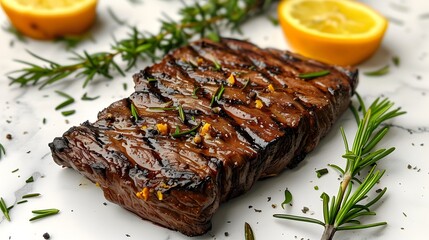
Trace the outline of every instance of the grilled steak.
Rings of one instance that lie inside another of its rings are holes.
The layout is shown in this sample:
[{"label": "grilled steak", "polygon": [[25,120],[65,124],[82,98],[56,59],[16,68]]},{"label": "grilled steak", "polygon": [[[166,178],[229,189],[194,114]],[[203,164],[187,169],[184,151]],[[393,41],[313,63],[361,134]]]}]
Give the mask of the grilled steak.
[{"label": "grilled steak", "polygon": [[[135,91],[130,97],[116,102],[100,112],[95,123],[86,122],[69,130],[49,144],[56,164],[75,169],[92,181],[99,184],[108,200],[118,204],[147,220],[191,236],[203,234],[211,228],[211,219],[221,203],[250,189],[257,179],[277,174],[287,167],[293,167],[315,148],[321,138],[327,133],[334,122],[347,108],[357,82],[357,70],[333,66],[310,60],[289,52],[272,49],[262,49],[248,42],[230,39],[223,39],[219,42],[200,40],[178,49],[164,57],[162,61],[134,75]],[[309,79],[298,77],[303,73],[316,72],[329,69],[329,74]]]}]

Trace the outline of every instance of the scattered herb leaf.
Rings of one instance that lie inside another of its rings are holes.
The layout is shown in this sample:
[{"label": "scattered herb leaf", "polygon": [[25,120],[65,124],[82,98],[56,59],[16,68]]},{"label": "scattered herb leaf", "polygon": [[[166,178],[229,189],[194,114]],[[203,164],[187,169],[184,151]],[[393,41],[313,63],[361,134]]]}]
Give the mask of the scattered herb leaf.
[{"label": "scattered herb leaf", "polygon": [[245,233],[245,240],[255,240],[253,231],[250,225],[246,222],[245,223],[244,227]]},{"label": "scattered herb leaf", "polygon": [[190,129],[186,131],[183,131],[181,132],[179,127],[177,126],[175,131],[176,132],[171,135],[171,136],[175,138],[181,137],[194,132],[200,127],[201,123],[201,122],[197,124],[197,125]]},{"label": "scattered herb leaf", "polygon": [[35,181],[34,180],[33,176],[29,177],[26,181],[26,183],[30,183]]},{"label": "scattered herb leaf", "polygon": [[27,194],[22,196],[23,199],[27,198],[31,198],[36,197],[42,195],[39,193],[33,193],[31,194]]},{"label": "scattered herb leaf", "polygon": [[66,111],[62,111],[61,114],[66,117],[71,115],[75,114],[76,110],[68,110]]},{"label": "scattered herb leaf", "polygon": [[386,75],[389,71],[389,65],[385,65],[385,66],[381,68],[374,71],[372,71],[364,72],[365,75],[370,76],[381,76]]},{"label": "scattered herb leaf", "polygon": [[393,56],[392,59],[393,64],[397,67],[400,65],[400,58],[397,56]]},{"label": "scattered herb leaf", "polygon": [[193,89],[192,96],[194,98],[198,98],[197,93],[200,88],[201,87],[196,87]]},{"label": "scattered herb leaf", "polygon": [[20,200],[22,201],[18,201],[17,204],[20,204],[28,202],[28,200]]},{"label": "scattered herb leaf", "polygon": [[100,96],[90,97],[86,94],[88,93],[84,93],[84,94],[81,98],[81,100],[88,101],[90,101],[98,99]]},{"label": "scattered herb leaf", "polygon": [[12,173],[14,173],[18,171],[20,169],[18,168],[12,171]]},{"label": "scattered herb leaf", "polygon": [[183,123],[187,120],[186,119],[184,111],[182,107],[183,106],[179,104],[178,107],[178,112],[180,121]]},{"label": "scattered herb leaf", "polygon": [[329,70],[322,70],[320,71],[315,72],[303,73],[299,74],[298,77],[302,79],[311,79],[319,77],[325,76],[331,73],[330,72]]},{"label": "scattered herb leaf", "polygon": [[327,168],[323,168],[323,169],[316,170],[317,177],[319,178],[326,174],[328,174],[328,170]]},{"label": "scattered herb leaf", "polygon": [[67,94],[61,91],[55,91],[57,94],[65,98],[66,98],[66,100],[58,105],[56,106],[55,110],[59,110],[75,102],[74,98]]},{"label": "scattered herb leaf", "polygon": [[128,87],[127,83],[123,83],[123,88],[126,92]]},{"label": "scattered herb leaf", "polygon": [[29,221],[33,221],[39,219],[44,218],[49,216],[58,214],[60,210],[56,209],[44,209],[40,210],[34,210],[31,212],[37,215],[30,219],[29,220]]},{"label": "scattered herb leaf", "polygon": [[293,198],[292,195],[288,189],[286,189],[284,193],[285,194],[285,198],[281,205],[283,209],[285,209],[285,205],[289,204],[289,202],[290,204]]},{"label": "scattered herb leaf", "polygon": [[130,106],[131,114],[136,122],[139,118],[139,116],[136,108],[134,104],[132,102]]},{"label": "scattered herb leaf", "polygon": [[9,212],[10,208],[8,208],[3,198],[1,196],[0,198],[0,208],[3,213],[3,214],[8,221],[10,221],[10,217]]}]

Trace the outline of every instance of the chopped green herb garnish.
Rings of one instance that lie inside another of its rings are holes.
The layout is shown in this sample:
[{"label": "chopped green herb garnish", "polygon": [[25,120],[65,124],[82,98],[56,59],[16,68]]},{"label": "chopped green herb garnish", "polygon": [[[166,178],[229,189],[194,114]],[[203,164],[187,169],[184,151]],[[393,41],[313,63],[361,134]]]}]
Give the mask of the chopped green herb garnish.
[{"label": "chopped green herb garnish", "polygon": [[392,56],[392,61],[395,66],[398,67],[400,64],[400,58],[398,56],[394,56],[393,58]]},{"label": "chopped green herb garnish", "polygon": [[44,209],[40,210],[33,210],[32,213],[36,214],[36,216],[30,219],[29,220],[29,221],[33,221],[39,219],[44,218],[48,216],[54,215],[59,213],[59,210],[57,209]]},{"label": "chopped green herb garnish", "polygon": [[220,87],[220,89],[217,95],[216,99],[218,102],[221,98],[225,90],[225,88],[223,84],[223,82]]},{"label": "chopped green herb garnish", "polygon": [[123,83],[123,88],[126,92],[128,87],[127,83]]},{"label": "chopped green herb garnish", "polygon": [[220,87],[218,87],[216,91],[212,96],[211,101],[209,106],[212,107],[215,101],[217,101],[222,97],[223,93],[225,90],[223,83],[222,83]]},{"label": "chopped green herb garnish", "polygon": [[157,111],[174,111],[178,109],[177,107],[149,107],[148,110]]},{"label": "chopped green herb garnish", "polygon": [[157,79],[153,78],[149,78],[146,80],[150,83],[158,82],[157,81]]},{"label": "chopped green herb garnish", "polygon": [[0,143],[0,160],[4,154],[5,155],[6,155],[6,151],[3,145]]},{"label": "chopped green herb garnish", "polygon": [[381,76],[387,74],[389,71],[389,65],[387,65],[377,70],[373,71],[365,72],[364,74],[368,76]]},{"label": "chopped green herb garnish", "polygon": [[214,66],[214,67],[216,71],[220,71],[222,69],[221,65],[217,62],[217,60],[213,58],[213,61],[212,59]]},{"label": "chopped green herb garnish", "polygon": [[12,173],[14,173],[18,171],[20,169],[18,168],[12,171]]},{"label": "chopped green herb garnish", "polygon": [[26,183],[30,183],[35,181],[34,180],[33,176],[29,177],[26,181]]},{"label": "chopped green herb garnish", "polygon": [[197,125],[190,129],[186,131],[180,132],[180,129],[177,125],[174,135],[173,133],[171,136],[176,138],[184,136],[188,134],[190,134],[197,130],[200,127],[201,123],[198,123]]},{"label": "chopped green herb garnish", "polygon": [[181,105],[179,104],[178,108],[179,118],[182,123],[184,123],[186,119],[184,111]]},{"label": "chopped green herb garnish", "polygon": [[321,71],[305,73],[302,73],[298,75],[299,78],[306,79],[311,79],[319,77],[325,76],[331,73],[330,72],[329,70],[323,70]]},{"label": "chopped green herb garnish", "polygon": [[319,190],[319,188],[316,184],[316,186],[314,186],[314,190]]},{"label": "chopped green herb garnish", "polygon": [[220,42],[220,37],[218,33],[213,31],[214,32],[211,32],[207,34],[207,38],[215,42]]},{"label": "chopped green herb garnish", "polygon": [[240,89],[243,90],[249,85],[250,81],[250,79],[247,79],[242,88]]},{"label": "chopped green herb garnish", "polygon": [[0,208],[3,213],[3,214],[8,221],[10,221],[10,217],[9,212],[10,208],[8,208],[3,198],[1,196],[0,198]]},{"label": "chopped green herb garnish", "polygon": [[100,96],[90,97],[86,94],[88,93],[84,93],[84,94],[81,98],[81,100],[88,101],[90,101],[98,99]]},{"label": "chopped green herb garnish", "polygon": [[59,110],[75,102],[74,98],[67,94],[63,92],[59,91],[55,91],[56,93],[65,98],[66,98],[66,100],[58,105],[56,106],[55,110]]},{"label": "chopped green herb garnish", "polygon": [[244,229],[245,231],[245,240],[252,240],[256,239],[254,237],[253,231],[250,225],[246,222],[245,223]]},{"label": "chopped green herb garnish", "polygon": [[75,114],[76,110],[69,110],[67,111],[63,111],[60,113],[64,116],[69,116]]},{"label": "chopped green herb garnish", "polygon": [[20,204],[28,202],[28,200],[20,200],[22,201],[18,201],[17,204]]},{"label": "chopped green herb garnish", "polygon": [[42,123],[45,124],[46,124],[47,120],[46,118],[43,118]]},{"label": "chopped green herb garnish", "polygon": [[39,193],[33,193],[31,194],[27,194],[22,196],[23,200],[25,198],[29,198],[36,197],[42,195]]},{"label": "chopped green herb garnish", "polygon": [[132,117],[133,115],[134,120],[138,120],[139,118],[138,112],[134,104],[132,102],[130,107],[131,113]]},{"label": "chopped green herb garnish", "polygon": [[292,195],[288,189],[286,189],[284,193],[285,194],[285,198],[281,205],[284,210],[285,207],[283,206],[289,204],[292,200],[293,199]]},{"label": "chopped green herb garnish", "polygon": [[317,177],[319,178],[328,173],[328,169],[326,168],[322,168],[324,169],[320,169],[316,171]]},{"label": "chopped green herb garnish", "polygon": [[192,93],[192,97],[194,98],[198,98],[197,93],[200,88],[201,87],[195,87]]}]

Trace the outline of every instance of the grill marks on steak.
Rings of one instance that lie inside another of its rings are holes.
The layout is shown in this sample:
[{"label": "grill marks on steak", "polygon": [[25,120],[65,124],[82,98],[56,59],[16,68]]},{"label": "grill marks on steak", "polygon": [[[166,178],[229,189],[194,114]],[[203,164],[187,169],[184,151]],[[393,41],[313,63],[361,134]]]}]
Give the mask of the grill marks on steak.
[{"label": "grill marks on steak", "polygon": [[[219,44],[204,39],[178,49],[165,57],[161,62],[147,68],[134,76],[135,92],[128,98],[114,103],[100,113],[95,123],[85,123],[66,132],[62,138],[56,138],[50,145],[54,159],[58,164],[75,169],[94,182],[99,183],[107,199],[118,204],[146,219],[191,236],[205,233],[211,226],[210,220],[220,203],[245,192],[260,178],[277,174],[287,166],[292,167],[304,158],[328,131],[333,123],[348,106],[357,81],[357,71],[323,64],[286,52],[273,49],[261,49],[250,43],[231,39],[222,39]],[[199,124],[199,132],[205,123],[210,123],[210,138],[202,137],[201,143],[196,142],[191,134],[175,138],[170,136],[178,125],[181,132],[191,129]],[[329,75],[309,80],[298,79],[299,73],[320,71],[331,70]],[[177,110],[157,110],[153,108],[179,106],[183,108],[187,120],[183,122],[179,119]],[[168,124],[168,134],[164,134],[155,127],[158,123]],[[223,95],[210,106],[221,85],[226,86]],[[136,120],[131,115],[131,104],[135,106],[140,117]],[[135,195],[145,189],[150,189],[144,200]],[[228,84],[227,79],[232,74],[236,77],[234,85]],[[263,107],[259,109],[255,104],[256,99],[262,101]],[[270,91],[268,85],[274,86],[275,91]]]}]

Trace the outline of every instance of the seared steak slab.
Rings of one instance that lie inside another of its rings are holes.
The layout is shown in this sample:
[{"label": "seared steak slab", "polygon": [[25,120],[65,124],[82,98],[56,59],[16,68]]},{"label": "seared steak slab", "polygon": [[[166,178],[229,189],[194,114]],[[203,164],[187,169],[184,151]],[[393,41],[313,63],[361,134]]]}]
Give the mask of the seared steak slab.
[{"label": "seared steak slab", "polygon": [[[100,112],[95,123],[86,122],[69,130],[61,138],[56,138],[49,144],[55,163],[67,167],[72,167],[92,181],[99,184],[108,200],[118,204],[142,217],[165,227],[176,230],[190,236],[203,234],[210,229],[212,217],[222,202],[246,192],[259,178],[275,175],[288,167],[293,167],[315,148],[319,141],[329,130],[335,121],[347,108],[357,83],[357,70],[328,65],[287,52],[274,49],[262,49],[248,42],[223,38],[219,43],[206,40],[197,41],[174,51],[158,63],[134,75],[135,91],[130,97],[116,102]],[[329,69],[330,74],[310,79],[299,78],[300,73],[316,72]]]}]

